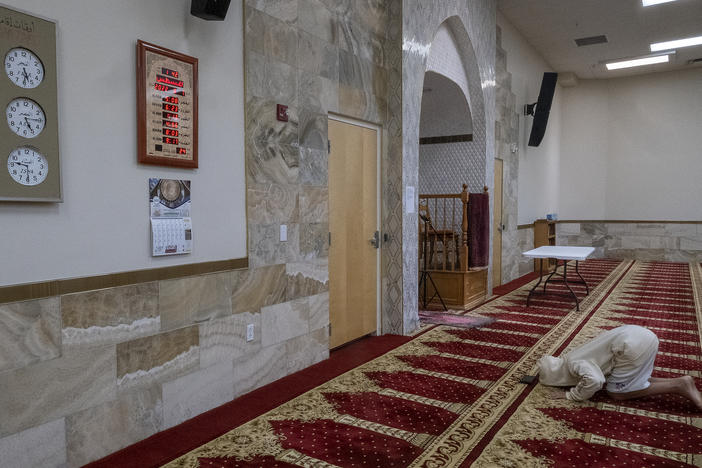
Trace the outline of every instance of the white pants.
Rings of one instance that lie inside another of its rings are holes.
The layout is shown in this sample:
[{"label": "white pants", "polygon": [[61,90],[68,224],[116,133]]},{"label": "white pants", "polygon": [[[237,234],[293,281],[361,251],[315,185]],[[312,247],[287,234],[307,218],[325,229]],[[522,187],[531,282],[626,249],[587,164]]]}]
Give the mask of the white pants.
[{"label": "white pants", "polygon": [[606,390],[613,393],[624,393],[642,390],[649,387],[649,383],[658,349],[658,339],[655,334],[646,329],[642,329],[633,340],[628,340],[623,350],[615,356],[612,372],[606,378]]}]

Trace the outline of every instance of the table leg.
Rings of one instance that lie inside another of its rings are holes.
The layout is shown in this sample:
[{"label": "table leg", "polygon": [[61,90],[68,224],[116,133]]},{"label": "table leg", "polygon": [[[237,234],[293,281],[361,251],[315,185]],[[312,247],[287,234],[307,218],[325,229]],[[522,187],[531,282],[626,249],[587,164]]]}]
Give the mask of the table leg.
[{"label": "table leg", "polygon": [[576,294],[574,292],[568,284],[567,279],[567,261],[564,260],[564,271],[563,275],[564,279],[564,283],[566,287],[574,298],[576,303],[576,311],[579,311],[579,301]]},{"label": "table leg", "polygon": [[586,295],[590,294],[589,293],[589,288],[586,282],[579,272],[578,267],[579,263],[577,259],[576,262],[576,274],[579,276],[586,288]]},{"label": "table leg", "polygon": [[[543,289],[543,293],[545,293],[547,284],[551,279],[557,272],[558,266],[559,266],[558,261],[560,260],[556,259],[556,263],[553,271],[548,277],[544,283]],[[565,262],[564,260],[564,264],[565,266]],[[551,260],[549,259],[548,259],[549,261]],[[548,266],[548,261],[547,264]]]},{"label": "table leg", "polygon": [[537,289],[541,282],[543,277],[543,258],[540,258],[540,269],[539,267],[540,272],[539,279],[538,281],[530,291],[527,297],[526,306],[526,307],[530,307],[529,306],[530,299],[536,289]]}]

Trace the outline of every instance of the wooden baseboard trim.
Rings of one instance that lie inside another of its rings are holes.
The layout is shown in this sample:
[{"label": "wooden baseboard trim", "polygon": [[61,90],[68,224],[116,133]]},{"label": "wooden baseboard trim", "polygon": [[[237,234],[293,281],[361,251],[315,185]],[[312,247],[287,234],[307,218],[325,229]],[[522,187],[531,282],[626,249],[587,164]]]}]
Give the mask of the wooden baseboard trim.
[{"label": "wooden baseboard trim", "polygon": [[248,268],[248,257],[241,258],[181,265],[100,275],[23,284],[0,287],[0,304],[5,303],[37,299],[67,294],[155,281],[165,280],[218,272]]},{"label": "wooden baseboard trim", "polygon": [[662,220],[558,220],[557,223],[623,223],[646,224],[702,224],[702,221],[692,221],[686,220],[682,221]]},{"label": "wooden baseboard trim", "polygon": [[534,224],[532,223],[530,224],[526,224],[518,225],[517,228],[518,230],[525,229],[529,229],[534,227]]}]

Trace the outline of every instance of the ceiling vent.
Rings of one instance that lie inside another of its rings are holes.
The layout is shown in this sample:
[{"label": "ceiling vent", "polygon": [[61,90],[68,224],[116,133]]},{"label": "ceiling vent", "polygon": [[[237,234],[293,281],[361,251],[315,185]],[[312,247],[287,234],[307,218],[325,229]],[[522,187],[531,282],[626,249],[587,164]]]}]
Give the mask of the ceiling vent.
[{"label": "ceiling vent", "polygon": [[687,61],[687,64],[690,65],[695,64],[702,63],[702,57],[699,58],[691,59]]},{"label": "ceiling vent", "polygon": [[598,44],[607,43],[608,41],[606,35],[597,35],[599,36],[594,36],[575,39],[575,42],[578,47],[580,47]]}]

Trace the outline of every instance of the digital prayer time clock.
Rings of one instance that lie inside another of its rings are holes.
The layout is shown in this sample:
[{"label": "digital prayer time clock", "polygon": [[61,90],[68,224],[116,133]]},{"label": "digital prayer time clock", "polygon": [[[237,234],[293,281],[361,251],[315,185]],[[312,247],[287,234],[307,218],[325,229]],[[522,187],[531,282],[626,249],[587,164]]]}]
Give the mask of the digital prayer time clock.
[{"label": "digital prayer time clock", "polygon": [[137,91],[138,159],[140,163],[191,168],[198,168],[198,89],[197,85],[198,59],[152,44],[139,40],[137,44]]}]

